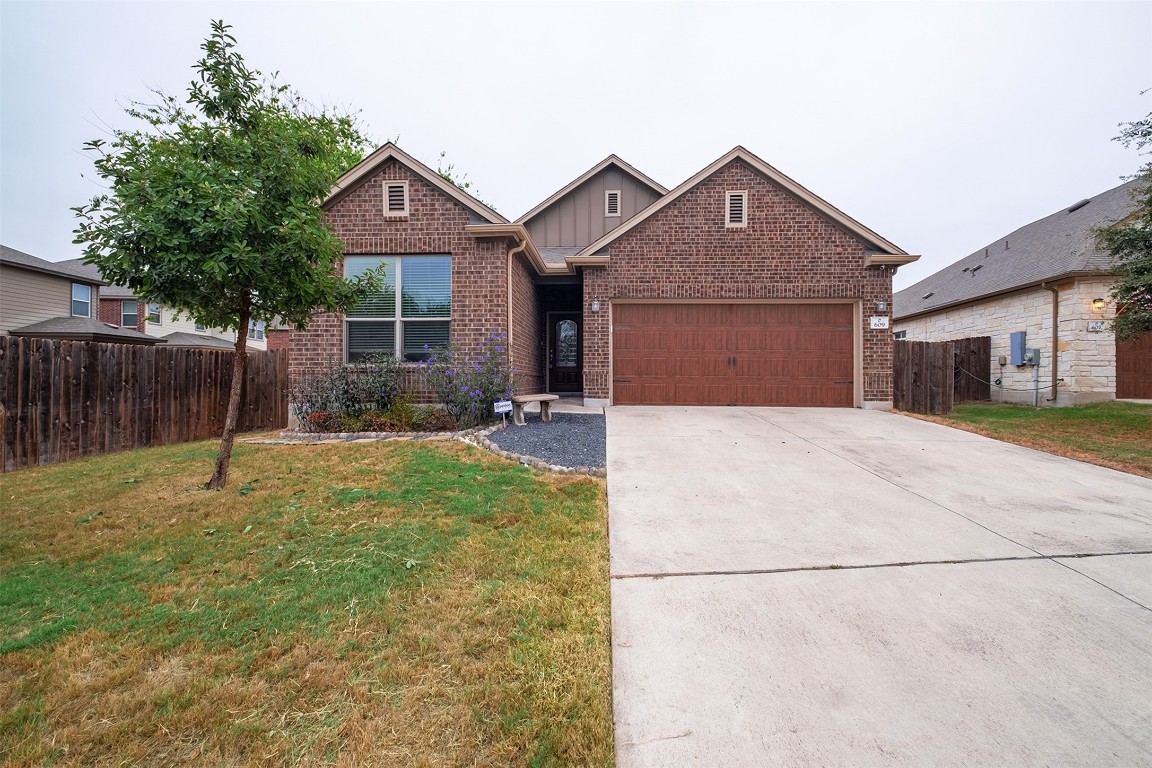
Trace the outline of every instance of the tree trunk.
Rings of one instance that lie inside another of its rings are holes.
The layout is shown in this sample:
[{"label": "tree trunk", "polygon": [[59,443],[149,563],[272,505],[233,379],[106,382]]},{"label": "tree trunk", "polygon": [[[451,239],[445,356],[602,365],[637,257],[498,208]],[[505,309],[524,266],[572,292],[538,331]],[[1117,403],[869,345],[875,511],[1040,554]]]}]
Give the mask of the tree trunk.
[{"label": "tree trunk", "polygon": [[247,354],[246,349],[248,334],[249,312],[245,308],[240,319],[240,328],[237,337],[228,407],[223,433],[213,476],[206,486],[207,490],[222,490],[226,485],[230,460],[240,408],[242,388],[246,374]]}]

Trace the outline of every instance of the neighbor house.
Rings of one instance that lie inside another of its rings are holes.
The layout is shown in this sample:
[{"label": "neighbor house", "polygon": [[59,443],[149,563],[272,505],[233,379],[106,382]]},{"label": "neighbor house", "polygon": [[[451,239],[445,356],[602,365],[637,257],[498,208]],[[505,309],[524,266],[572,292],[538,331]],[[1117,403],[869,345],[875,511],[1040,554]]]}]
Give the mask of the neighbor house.
[{"label": "neighbor house", "polygon": [[154,344],[158,341],[138,332],[135,328],[122,328],[119,323],[109,324],[101,321],[98,309],[103,282],[93,270],[78,268],[73,262],[50,262],[6,246],[0,246],[0,334],[29,337],[121,343]]},{"label": "neighbor house", "polygon": [[[100,321],[126,328],[133,328],[149,336],[162,339],[171,346],[185,347],[234,349],[236,332],[208,327],[182,315],[169,307],[141,300],[129,287],[107,284],[101,291],[99,306]],[[263,350],[267,347],[264,321],[251,321],[248,335],[248,349]],[[100,279],[99,269],[81,259],[74,259],[59,263],[81,274],[87,274],[93,279]]]},{"label": "neighbor house", "polygon": [[390,352],[411,363],[448,340],[465,349],[476,349],[494,332],[506,334],[519,392],[579,393],[586,404],[814,405],[887,408],[892,400],[891,335],[887,325],[894,268],[916,259],[739,146],[670,191],[614,155],[606,158],[513,223],[390,143],[377,150],[339,179],[323,207],[345,250],[343,274],[350,277],[383,265],[387,287],[346,315],[318,311],[307,330],[291,332],[292,376],[333,360],[353,363],[369,352]]},{"label": "neighbor house", "polygon": [[[1108,400],[1118,397],[1152,398],[1152,333],[1135,342],[1118,343],[1109,327],[1115,309],[1108,297],[1113,283],[1109,256],[1095,249],[1093,231],[1125,219],[1133,210],[1132,181],[1079,202],[1014,231],[894,296],[894,331],[897,339],[936,341],[979,336],[991,336],[993,398],[1019,402],[1062,405]],[[1012,335],[1023,331],[1023,347],[1039,351],[1039,369],[1013,364]]]}]

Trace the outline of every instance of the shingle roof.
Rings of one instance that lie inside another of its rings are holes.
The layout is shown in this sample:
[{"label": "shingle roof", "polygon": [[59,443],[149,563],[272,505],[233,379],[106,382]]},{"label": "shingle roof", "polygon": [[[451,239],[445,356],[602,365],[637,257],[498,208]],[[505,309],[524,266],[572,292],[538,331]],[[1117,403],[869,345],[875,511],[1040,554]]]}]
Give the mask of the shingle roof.
[{"label": "shingle roof", "polygon": [[16,336],[50,338],[68,340],[103,341],[117,343],[152,344],[165,343],[162,339],[144,334],[137,331],[107,324],[91,318],[71,317],[57,317],[9,331],[10,335]]},{"label": "shingle roof", "polygon": [[[62,260],[56,264],[75,270],[79,273],[89,275],[94,279],[104,281],[97,267],[86,263],[81,259]],[[100,290],[100,299],[132,299],[136,297],[132,290],[124,286],[106,284]]]},{"label": "shingle roof", "polygon": [[77,279],[96,285],[103,285],[104,282],[93,268],[83,265],[83,269],[77,267],[74,260],[58,262],[51,262],[31,255],[7,246],[0,245],[0,263],[53,275]]},{"label": "shingle roof", "polygon": [[1091,230],[1121,220],[1135,208],[1130,192],[1140,181],[1133,180],[1020,228],[894,295],[893,300],[893,318],[899,319],[959,304],[1035,284],[1071,273],[1094,272],[1109,273],[1109,257],[1095,249]]},{"label": "shingle roof", "polygon": [[562,267],[566,265],[565,257],[574,255],[582,250],[582,247],[539,247],[538,251],[541,257],[546,264],[560,266]]},{"label": "shingle roof", "polygon": [[227,340],[209,336],[183,332],[175,332],[162,337],[170,347],[189,347],[216,348],[234,350],[235,344]]}]

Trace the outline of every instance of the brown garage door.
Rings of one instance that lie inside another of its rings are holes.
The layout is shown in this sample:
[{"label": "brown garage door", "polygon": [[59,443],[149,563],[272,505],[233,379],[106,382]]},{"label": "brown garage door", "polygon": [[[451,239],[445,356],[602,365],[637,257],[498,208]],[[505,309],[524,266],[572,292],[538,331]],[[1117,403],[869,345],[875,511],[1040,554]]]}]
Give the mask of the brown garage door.
[{"label": "brown garage door", "polygon": [[854,406],[853,306],[848,304],[624,304],[613,307],[613,402],[622,405],[689,405]]},{"label": "brown garage door", "polygon": [[1146,333],[1132,341],[1116,342],[1117,377],[1116,384],[1116,398],[1152,398],[1152,333]]}]

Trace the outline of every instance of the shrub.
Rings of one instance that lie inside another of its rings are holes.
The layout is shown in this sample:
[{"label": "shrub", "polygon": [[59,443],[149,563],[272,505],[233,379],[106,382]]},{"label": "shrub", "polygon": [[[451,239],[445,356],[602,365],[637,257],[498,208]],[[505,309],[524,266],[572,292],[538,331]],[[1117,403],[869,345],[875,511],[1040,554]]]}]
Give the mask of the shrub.
[{"label": "shrub", "polygon": [[428,359],[420,364],[428,388],[435,394],[446,412],[460,428],[469,428],[493,420],[493,402],[511,397],[513,388],[513,373],[508,360],[505,333],[492,333],[477,354],[470,355],[452,346],[430,352]]},{"label": "shrub", "polygon": [[328,431],[339,428],[349,431],[355,431],[337,423],[344,420],[351,424],[363,412],[387,410],[398,396],[402,367],[394,355],[371,354],[354,364],[344,364],[337,360],[330,360],[325,366],[308,371],[289,391],[298,420],[307,430]]}]

